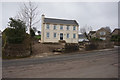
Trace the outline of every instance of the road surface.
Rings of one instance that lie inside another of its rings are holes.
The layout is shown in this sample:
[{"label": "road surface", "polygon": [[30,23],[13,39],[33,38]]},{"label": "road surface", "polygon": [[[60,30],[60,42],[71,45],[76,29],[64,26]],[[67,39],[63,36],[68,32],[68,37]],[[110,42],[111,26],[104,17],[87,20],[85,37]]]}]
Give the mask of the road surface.
[{"label": "road surface", "polygon": [[79,53],[72,55],[74,54],[67,54],[58,56],[54,56],[42,58],[30,58],[26,59],[10,60],[3,60],[3,78],[117,78],[118,76],[118,51],[115,49],[107,49],[105,50],[95,51],[84,53]]}]

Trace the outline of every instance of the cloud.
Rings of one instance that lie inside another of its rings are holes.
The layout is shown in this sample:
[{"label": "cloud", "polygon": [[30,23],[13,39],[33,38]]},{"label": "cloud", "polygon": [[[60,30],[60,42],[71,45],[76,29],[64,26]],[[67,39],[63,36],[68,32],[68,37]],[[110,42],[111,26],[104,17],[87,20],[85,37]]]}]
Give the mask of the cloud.
[{"label": "cloud", "polygon": [[[113,29],[117,27],[118,23],[118,3],[116,2],[39,2],[37,3],[39,7],[38,8],[38,9],[40,13],[39,17],[37,18],[41,18],[41,15],[44,14],[46,15],[46,17],[58,18],[67,19],[72,19],[77,20],[78,24],[79,22],[80,27],[82,27],[87,24],[87,25],[92,26],[94,30],[96,30],[100,28],[101,27],[109,26]],[[20,4],[21,6],[20,2],[18,6],[18,3],[14,2],[7,2],[9,3],[4,3],[3,6],[3,28],[2,28],[3,30],[6,25],[7,27],[8,18],[12,16],[16,16],[18,9],[19,6]],[[40,23],[36,26],[39,30],[41,28],[40,25],[41,27]]]}]

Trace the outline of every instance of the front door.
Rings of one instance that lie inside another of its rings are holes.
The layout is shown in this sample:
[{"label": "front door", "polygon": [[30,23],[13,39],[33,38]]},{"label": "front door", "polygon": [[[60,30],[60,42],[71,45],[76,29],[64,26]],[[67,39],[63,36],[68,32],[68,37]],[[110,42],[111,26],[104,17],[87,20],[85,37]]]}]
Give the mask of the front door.
[{"label": "front door", "polygon": [[63,40],[63,33],[60,33],[60,40]]}]

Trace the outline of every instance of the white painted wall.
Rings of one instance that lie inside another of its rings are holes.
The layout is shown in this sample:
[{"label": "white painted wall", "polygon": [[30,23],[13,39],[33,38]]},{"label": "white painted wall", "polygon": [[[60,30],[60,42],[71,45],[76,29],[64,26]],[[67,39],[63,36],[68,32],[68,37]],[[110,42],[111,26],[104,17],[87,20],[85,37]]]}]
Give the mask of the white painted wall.
[{"label": "white painted wall", "polygon": [[[42,43],[47,42],[58,43],[60,39],[60,33],[63,33],[63,40],[64,40],[68,43],[78,43],[78,31],[79,27],[77,26],[76,25],[76,30],[73,30],[73,25],[71,25],[69,26],[69,30],[67,30],[67,25],[63,25],[63,30],[60,30],[60,24],[57,24],[56,26],[56,30],[54,30],[54,24],[49,24],[49,29],[46,28],[47,24],[43,24],[43,23],[42,23],[41,27],[42,25],[41,32],[41,41]],[[49,34],[49,38],[47,38],[47,33],[48,31],[50,35]],[[54,33],[58,34],[56,36],[56,38],[54,38]],[[76,34],[76,38],[73,38],[73,34]],[[67,38],[67,33],[69,33],[69,38]],[[45,17],[41,18],[44,20],[43,18]],[[44,22],[45,21],[41,21],[43,22]]]}]

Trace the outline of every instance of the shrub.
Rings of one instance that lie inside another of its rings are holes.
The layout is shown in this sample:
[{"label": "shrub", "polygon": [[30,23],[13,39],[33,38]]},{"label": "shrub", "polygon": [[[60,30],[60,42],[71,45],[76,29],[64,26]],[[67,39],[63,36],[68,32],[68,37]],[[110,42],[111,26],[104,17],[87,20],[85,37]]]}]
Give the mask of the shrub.
[{"label": "shrub", "polygon": [[101,39],[97,38],[93,37],[95,38],[91,38],[91,41],[104,41]]},{"label": "shrub", "polygon": [[111,41],[118,42],[120,42],[120,35],[114,35],[111,37]]},{"label": "shrub", "polygon": [[[14,43],[12,44],[18,43],[22,43],[26,36],[26,33],[25,32],[21,32],[12,28],[6,28],[3,33],[2,40],[3,38],[3,46],[6,42],[9,43]],[[21,33],[21,34],[20,35],[20,33]]]},{"label": "shrub", "polygon": [[66,41],[64,40],[59,40],[59,43],[66,43]]},{"label": "shrub", "polygon": [[39,39],[41,39],[41,35],[35,35],[34,38]]},{"label": "shrub", "polygon": [[24,22],[19,19],[16,19],[10,18],[9,26],[11,27],[5,29],[3,32],[3,35],[5,36],[2,37],[4,42],[3,41],[4,45],[6,42],[9,43],[22,43],[25,38],[26,34],[26,26]]},{"label": "shrub", "polygon": [[79,45],[77,44],[70,43],[66,43],[65,46],[65,52],[69,52],[78,51],[79,49]]},{"label": "shrub", "polygon": [[97,45],[93,43],[92,43],[88,45],[85,45],[85,50],[93,50],[97,49],[98,45]]},{"label": "shrub", "polygon": [[24,38],[25,37],[8,37],[7,41],[8,39],[8,43],[18,44],[23,42]]}]

